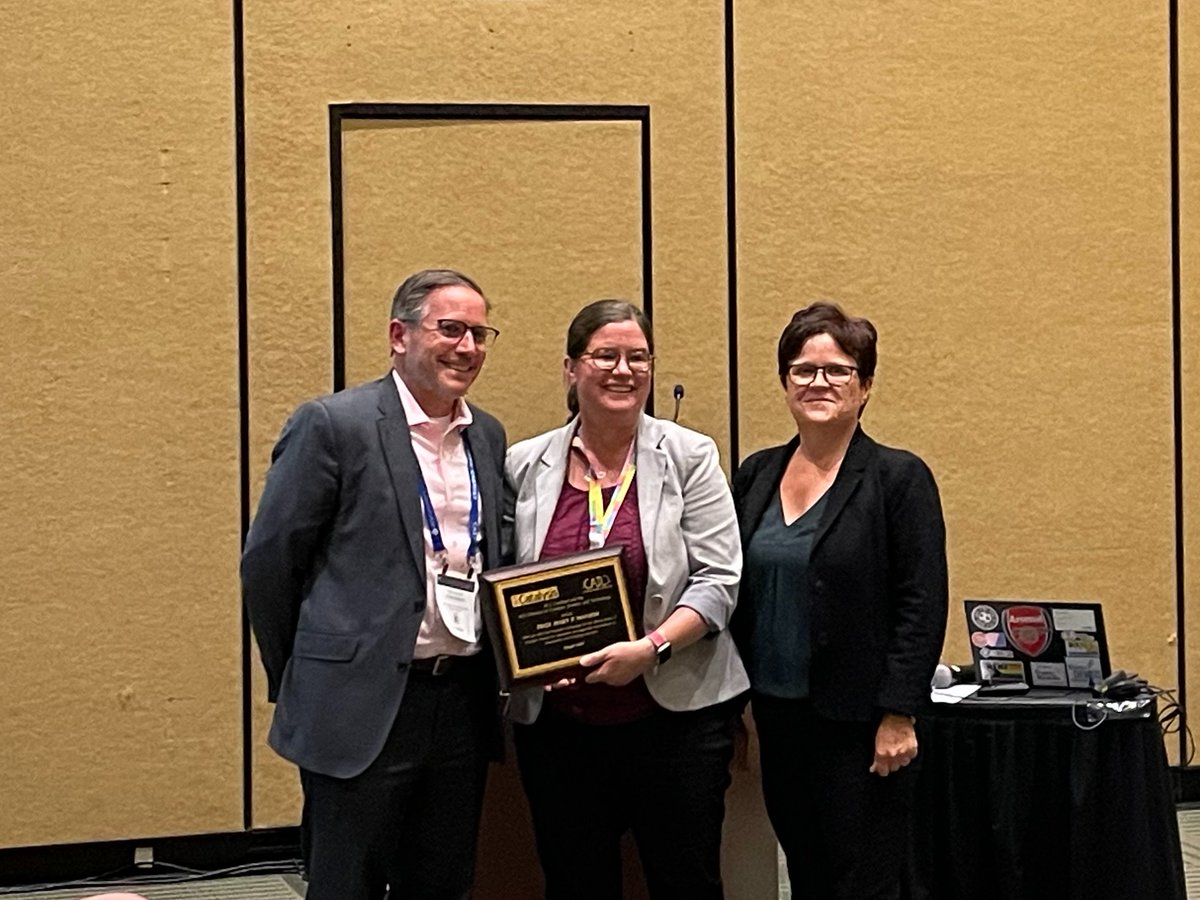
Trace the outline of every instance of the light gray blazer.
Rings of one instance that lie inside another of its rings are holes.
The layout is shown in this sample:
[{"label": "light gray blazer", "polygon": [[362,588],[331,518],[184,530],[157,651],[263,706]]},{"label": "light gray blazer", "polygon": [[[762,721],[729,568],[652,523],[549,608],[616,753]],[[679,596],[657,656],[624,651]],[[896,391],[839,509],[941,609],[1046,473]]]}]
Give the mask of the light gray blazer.
[{"label": "light gray blazer", "polygon": [[[727,628],[735,606],[742,565],[739,531],[730,491],[719,463],[719,453],[712,438],[667,421],[643,415],[639,426],[636,455],[639,514],[648,572],[643,627],[646,633],[659,626],[679,604],[693,609],[707,621],[711,634],[681,651],[644,677],[651,694],[662,707],[676,711],[699,709],[731,698],[749,689],[748,677]],[[538,560],[566,477],[570,443],[578,423],[574,422],[511,446],[506,456],[505,528],[511,530],[516,563]],[[534,721],[540,712],[544,691],[535,688],[515,690],[508,707],[508,717],[527,724]]]}]

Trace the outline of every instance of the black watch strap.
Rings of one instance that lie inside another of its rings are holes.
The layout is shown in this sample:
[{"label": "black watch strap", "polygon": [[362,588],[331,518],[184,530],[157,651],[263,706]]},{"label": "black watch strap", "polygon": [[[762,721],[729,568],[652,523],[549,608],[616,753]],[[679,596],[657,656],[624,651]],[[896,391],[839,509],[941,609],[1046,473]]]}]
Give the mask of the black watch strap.
[{"label": "black watch strap", "polygon": [[647,636],[655,648],[656,656],[656,665],[661,665],[667,662],[671,658],[672,652],[672,647],[670,641],[668,640],[656,630],[650,632]]}]

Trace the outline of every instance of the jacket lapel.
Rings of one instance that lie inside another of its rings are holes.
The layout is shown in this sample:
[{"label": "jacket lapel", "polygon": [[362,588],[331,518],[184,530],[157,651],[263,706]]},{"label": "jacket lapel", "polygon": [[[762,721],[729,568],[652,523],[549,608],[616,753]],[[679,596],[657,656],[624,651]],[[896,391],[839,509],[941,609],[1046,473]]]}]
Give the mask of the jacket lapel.
[{"label": "jacket lapel", "polygon": [[661,445],[664,435],[657,420],[644,414],[639,424],[636,453],[637,487],[640,526],[648,564],[655,545],[654,537],[664,492],[669,483],[666,477],[668,457]]},{"label": "jacket lapel", "polygon": [[570,442],[575,432],[577,420],[573,419],[570,423],[555,431],[537,463],[533,486],[535,515],[534,520],[533,545],[529,559],[534,560],[539,558],[565,481]]},{"label": "jacket lapel", "polygon": [[748,545],[774,495],[778,492],[781,481],[788,464],[799,444],[799,438],[795,437],[785,445],[775,449],[753,478],[742,502],[742,515],[738,518],[743,546]]},{"label": "jacket lapel", "polygon": [[490,443],[482,432],[473,425],[467,426],[463,431],[468,440],[474,463],[484,518],[481,539],[486,540],[487,556],[485,566],[497,564],[499,557],[500,545],[502,501],[501,488],[497,475],[499,462],[493,458]]},{"label": "jacket lapel", "polygon": [[409,428],[394,380],[390,373],[380,383],[378,406],[381,415],[377,424],[384,459],[389,471],[397,502],[401,531],[408,540],[412,556],[421,577],[425,579],[424,523],[417,483],[421,476],[419,465],[412,447]]},{"label": "jacket lapel", "polygon": [[873,443],[865,434],[859,426],[854,433],[839,471],[829,491],[828,501],[813,539],[811,554],[815,554],[817,548],[863,480],[863,474],[872,451]]},{"label": "jacket lapel", "polygon": [[[658,522],[664,487],[667,483],[667,455],[660,445],[663,438],[662,430],[654,418],[643,415],[639,425],[636,455],[639,519],[648,557],[653,545],[652,537]],[[531,560],[539,558],[565,481],[571,441],[577,428],[577,420],[573,420],[553,434],[537,464],[533,487],[533,496],[535,514]]]}]

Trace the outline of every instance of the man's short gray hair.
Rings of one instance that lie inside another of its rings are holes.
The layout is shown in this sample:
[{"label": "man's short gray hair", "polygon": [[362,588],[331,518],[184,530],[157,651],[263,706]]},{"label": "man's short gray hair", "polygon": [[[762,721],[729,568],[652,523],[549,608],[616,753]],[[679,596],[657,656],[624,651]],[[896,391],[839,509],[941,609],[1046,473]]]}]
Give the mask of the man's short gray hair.
[{"label": "man's short gray hair", "polygon": [[477,283],[465,274],[451,269],[426,269],[415,273],[404,280],[396,291],[392,300],[390,318],[409,323],[419,322],[423,315],[425,301],[432,292],[440,288],[458,286],[466,287],[478,293],[485,300],[485,308],[490,311],[490,303]]}]

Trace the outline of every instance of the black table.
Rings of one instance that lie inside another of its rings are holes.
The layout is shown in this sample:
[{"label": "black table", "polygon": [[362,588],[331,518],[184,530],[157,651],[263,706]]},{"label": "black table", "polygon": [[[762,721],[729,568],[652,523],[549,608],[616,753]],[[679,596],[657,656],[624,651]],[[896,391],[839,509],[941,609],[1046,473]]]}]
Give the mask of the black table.
[{"label": "black table", "polygon": [[1076,705],[1088,696],[1063,691],[1041,696],[970,698],[954,705],[936,704],[919,720],[920,772],[908,895],[915,900],[966,900],[977,897],[989,900],[1096,900],[1186,900],[1177,821],[1163,741],[1152,701],[1108,718],[1092,730],[1082,730],[1072,722],[1072,709],[1083,724],[1097,715]]}]

